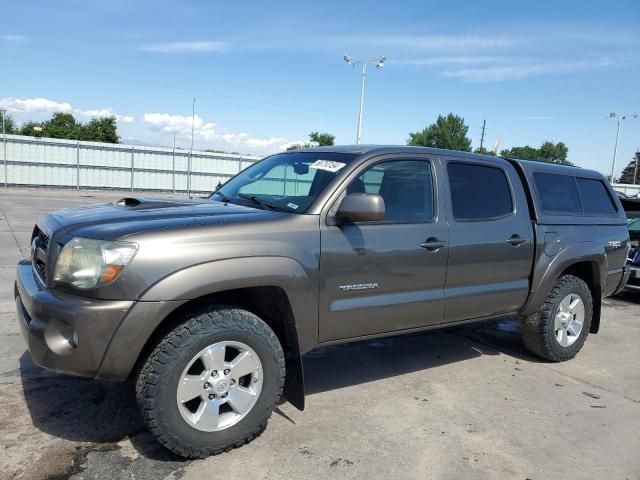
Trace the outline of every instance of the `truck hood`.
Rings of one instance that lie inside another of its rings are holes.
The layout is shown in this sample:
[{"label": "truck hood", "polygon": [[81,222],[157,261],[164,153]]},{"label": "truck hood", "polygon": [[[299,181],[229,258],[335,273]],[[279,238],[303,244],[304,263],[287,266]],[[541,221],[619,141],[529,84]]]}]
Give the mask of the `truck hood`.
[{"label": "truck hood", "polygon": [[109,204],[93,205],[61,210],[51,213],[50,217],[60,224],[68,235],[109,240],[113,240],[129,235],[154,230],[172,229],[203,225],[249,222],[258,222],[280,218],[288,215],[287,213],[264,210],[228,203],[217,202],[204,199],[159,199],[140,197],[131,197]]}]

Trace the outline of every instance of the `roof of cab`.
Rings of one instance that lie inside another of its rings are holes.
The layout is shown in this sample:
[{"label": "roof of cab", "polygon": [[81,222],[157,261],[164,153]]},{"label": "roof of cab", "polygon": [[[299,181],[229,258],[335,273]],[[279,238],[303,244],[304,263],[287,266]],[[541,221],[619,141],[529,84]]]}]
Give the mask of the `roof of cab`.
[{"label": "roof of cab", "polygon": [[434,155],[448,155],[469,158],[480,158],[492,160],[504,160],[500,157],[497,157],[461,151],[443,149],[427,147],[400,145],[385,145],[360,144],[356,145],[338,145],[318,147],[312,147],[293,150],[285,153],[306,152],[315,152],[338,153],[361,155],[375,155],[401,153],[431,154]]}]

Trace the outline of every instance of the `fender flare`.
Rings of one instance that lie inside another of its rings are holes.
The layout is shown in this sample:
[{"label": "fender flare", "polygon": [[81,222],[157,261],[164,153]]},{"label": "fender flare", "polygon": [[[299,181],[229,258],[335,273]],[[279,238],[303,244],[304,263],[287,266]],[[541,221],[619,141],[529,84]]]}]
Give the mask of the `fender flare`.
[{"label": "fender flare", "polygon": [[[581,242],[567,247],[551,258],[543,252],[534,265],[529,298],[519,313],[525,317],[538,311],[544,302],[555,282],[566,269],[578,263],[585,262],[597,264],[596,286],[602,294],[602,289],[606,283],[607,267],[607,257],[603,246],[596,242]],[[594,298],[594,318],[597,322],[596,315]]]},{"label": "fender flare", "polygon": [[181,306],[192,300],[216,293],[243,288],[271,286],[279,287],[286,293],[294,323],[284,322],[289,347],[286,355],[287,375],[285,382],[285,396],[296,408],[304,409],[304,376],[301,354],[315,346],[318,332],[317,283],[297,260],[287,257],[240,257],[209,262],[188,267],[165,277],[145,291],[119,325],[107,348],[97,378],[110,379],[121,379],[129,376],[150,338],[167,317]]}]

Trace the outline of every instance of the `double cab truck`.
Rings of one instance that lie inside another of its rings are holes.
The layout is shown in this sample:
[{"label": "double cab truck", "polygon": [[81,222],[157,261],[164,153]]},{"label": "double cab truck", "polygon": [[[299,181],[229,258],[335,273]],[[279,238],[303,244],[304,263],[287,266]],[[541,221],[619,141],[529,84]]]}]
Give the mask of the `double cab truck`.
[{"label": "double cab truck", "polygon": [[31,258],[18,263],[15,295],[19,323],[34,362],[53,371],[105,380],[134,379],[138,405],[147,427],[166,448],[185,457],[204,457],[244,444],[260,433],[282,396],[302,411],[304,407],[303,353],[322,346],[516,316],[521,319],[524,344],[532,353],[554,363],[571,359],[580,351],[589,333],[599,332],[602,298],[623,289],[630,273],[625,264],[630,243],[625,214],[609,183],[599,173],[580,168],[428,148],[360,145],[304,149],[269,156],[233,177],[208,198],[188,199],[130,197],[114,203],[56,211],[43,217],[33,229]]}]

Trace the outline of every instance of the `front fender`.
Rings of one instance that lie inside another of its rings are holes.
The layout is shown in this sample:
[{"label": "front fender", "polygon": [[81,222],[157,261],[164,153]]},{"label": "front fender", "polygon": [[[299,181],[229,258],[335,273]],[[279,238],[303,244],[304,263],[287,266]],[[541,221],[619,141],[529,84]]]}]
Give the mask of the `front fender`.
[{"label": "front fender", "polygon": [[133,307],[117,329],[104,356],[99,373],[100,378],[122,379],[129,375],[148,340],[157,328],[175,309],[191,300],[215,293],[242,288],[268,286],[281,287],[286,293],[292,309],[294,323],[291,334],[297,338],[299,351],[296,356],[316,346],[318,328],[317,283],[309,277],[301,264],[293,259],[285,257],[245,257],[214,261],[189,267],[174,273],[162,279],[147,290]]},{"label": "front fender", "polygon": [[542,306],[555,282],[564,271],[571,266],[580,262],[588,262],[597,267],[596,286],[600,291],[606,282],[607,262],[606,252],[601,244],[596,242],[582,242],[568,246],[553,256],[549,256],[543,250],[539,255],[534,266],[530,294],[527,301],[519,313],[525,317],[538,311]]}]

